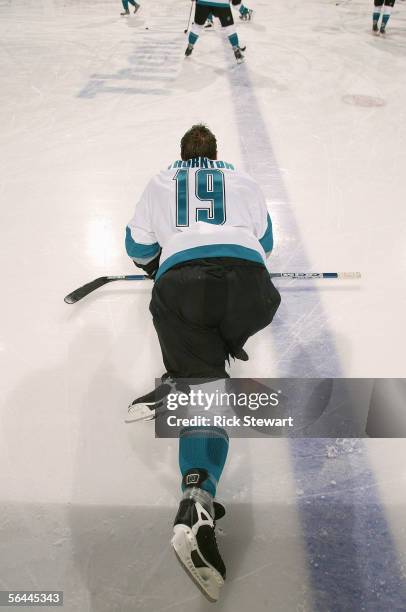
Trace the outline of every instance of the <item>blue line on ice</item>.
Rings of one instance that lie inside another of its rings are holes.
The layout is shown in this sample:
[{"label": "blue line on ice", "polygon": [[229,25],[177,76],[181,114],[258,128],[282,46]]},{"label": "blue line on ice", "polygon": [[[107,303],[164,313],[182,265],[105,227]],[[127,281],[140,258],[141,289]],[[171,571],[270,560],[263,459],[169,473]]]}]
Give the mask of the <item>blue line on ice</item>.
[{"label": "blue line on ice", "polygon": [[[341,440],[333,444],[336,450],[332,457],[327,448],[333,443],[328,439],[292,439],[290,446],[295,479],[297,484],[299,512],[311,579],[315,610],[324,612],[403,610],[406,599],[401,568],[382,505],[377,492],[374,476],[364,454],[365,446],[360,440]],[[272,269],[276,271],[285,269],[303,271],[309,270],[305,249],[268,132],[268,126],[262,114],[247,65],[243,64],[229,71],[229,76],[237,128],[239,132],[242,153],[246,169],[261,185],[271,207],[271,216],[277,220],[278,234],[289,235],[289,240],[281,241],[277,254],[271,258]],[[271,335],[277,360],[278,376],[317,377],[341,377],[342,371],[332,331],[329,329],[318,292],[315,285],[311,291],[300,292],[300,300],[291,300],[291,291],[285,298],[286,302],[271,327]]]}]

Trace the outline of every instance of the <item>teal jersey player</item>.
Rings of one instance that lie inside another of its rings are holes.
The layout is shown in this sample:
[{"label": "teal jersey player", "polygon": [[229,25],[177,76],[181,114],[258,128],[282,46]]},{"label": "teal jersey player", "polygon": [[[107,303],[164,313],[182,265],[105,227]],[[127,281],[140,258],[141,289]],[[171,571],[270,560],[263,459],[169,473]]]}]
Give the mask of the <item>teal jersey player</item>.
[{"label": "teal jersey player", "polygon": [[[190,56],[207,20],[210,15],[216,17],[220,20],[221,25],[224,32],[227,36],[234,53],[236,59],[239,64],[245,59],[242,53],[244,49],[240,47],[238,36],[235,28],[233,16],[231,11],[230,2],[227,0],[196,0],[196,4],[194,22],[189,33],[188,44],[187,48],[185,52],[186,57]],[[239,5],[242,0],[232,0],[232,5]]]},{"label": "teal jersey player", "polygon": [[[376,34],[386,34],[386,26],[389,20],[391,13],[393,7],[395,3],[395,0],[374,0],[373,23],[373,32]],[[381,10],[382,12],[382,16],[380,28],[379,29],[378,23],[381,16]]]},{"label": "teal jersey player", "polygon": [[130,13],[129,8],[129,4],[131,4],[134,8],[134,14],[139,10],[140,6],[141,5],[134,0],[122,0],[122,4],[123,6],[124,12],[121,13],[122,16],[131,14]]},{"label": "teal jersey player", "polygon": [[[250,21],[252,20],[254,11],[248,7],[241,3],[240,7],[239,8],[239,16],[240,20],[245,21]],[[207,21],[205,25],[205,29],[209,29],[214,27],[213,19],[213,15],[210,13],[207,19]]]}]

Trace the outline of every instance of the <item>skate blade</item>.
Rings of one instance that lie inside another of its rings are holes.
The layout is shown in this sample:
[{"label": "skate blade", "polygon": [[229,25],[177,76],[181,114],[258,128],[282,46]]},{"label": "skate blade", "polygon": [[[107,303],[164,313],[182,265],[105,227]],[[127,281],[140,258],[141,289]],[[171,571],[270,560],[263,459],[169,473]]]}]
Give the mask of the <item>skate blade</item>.
[{"label": "skate blade", "polygon": [[224,583],[222,576],[212,567],[208,567],[196,568],[192,560],[191,555],[192,550],[198,550],[197,543],[195,537],[190,529],[180,528],[182,529],[176,529],[173,537],[171,543],[179,562],[188,575],[206,598],[213,603],[219,600],[220,590]]},{"label": "skate blade", "polygon": [[135,407],[129,405],[127,417],[124,422],[129,423],[141,421],[150,421],[155,419],[156,415],[155,410],[151,410],[148,404],[140,404]]}]

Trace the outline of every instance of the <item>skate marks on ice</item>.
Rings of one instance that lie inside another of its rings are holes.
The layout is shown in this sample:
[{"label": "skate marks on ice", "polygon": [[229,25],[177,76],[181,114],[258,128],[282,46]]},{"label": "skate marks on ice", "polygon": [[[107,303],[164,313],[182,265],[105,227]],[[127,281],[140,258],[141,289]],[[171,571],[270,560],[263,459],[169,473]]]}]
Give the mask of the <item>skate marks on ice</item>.
[{"label": "skate marks on ice", "polygon": [[291,446],[297,481],[298,506],[306,539],[306,548],[312,575],[313,588],[315,593],[315,611],[340,612],[344,610],[378,611],[383,610],[402,610],[406,597],[406,583],[401,561],[396,554],[396,547],[382,507],[376,484],[365,455],[365,446],[359,439],[320,440],[298,440]]},{"label": "skate marks on ice", "polygon": [[[229,81],[235,102],[234,109],[236,122],[240,136],[241,149],[246,169],[259,183],[271,207],[271,214],[275,226],[276,248],[271,257],[272,270],[309,270],[309,265],[303,243],[294,215],[268,132],[267,126],[258,103],[248,68],[245,63],[229,73]],[[302,293],[295,299],[293,292],[285,299],[283,292],[284,286],[280,285],[282,302],[270,330],[277,360],[274,366],[280,377],[335,377],[340,376],[341,368],[336,354],[333,335],[328,328],[327,319],[317,290]],[[309,286],[316,287],[314,283]]]},{"label": "skate marks on ice", "polygon": [[[5,398],[5,408],[2,413],[2,431],[4,438],[1,455],[4,468],[1,475],[3,487],[10,499],[53,501],[61,499],[81,503],[131,503],[136,501],[136,491],[130,487],[140,486],[142,479],[135,460],[129,456],[127,432],[121,421],[124,409],[134,390],[120,373],[125,372],[126,354],[123,348],[126,342],[132,347],[139,342],[138,333],[125,326],[119,330],[105,306],[67,315],[66,324],[72,335],[66,339],[66,354],[51,367],[37,367],[24,376]],[[135,369],[139,369],[150,354],[144,352],[142,357],[133,356]],[[66,329],[61,323],[57,328],[62,335]],[[38,410],[26,409],[37,405]]]},{"label": "skate marks on ice", "polygon": [[[224,77],[226,72],[226,68],[213,65],[200,59],[198,53],[193,59],[187,58],[183,61],[177,78],[172,87],[177,91],[188,93],[201,92],[208,88],[215,87],[218,79]],[[224,94],[219,87],[219,97]]]},{"label": "skate marks on ice", "polygon": [[381,98],[367,95],[353,94],[347,94],[342,97],[342,101],[346,104],[365,108],[376,107],[381,107],[386,104],[385,100]]},{"label": "skate marks on ice", "polygon": [[[171,507],[121,506],[42,504],[22,504],[2,504],[1,520],[3,531],[0,561],[0,570],[3,588],[19,588],[22,582],[27,589],[39,589],[51,584],[64,590],[65,608],[71,612],[129,612],[135,610],[154,612],[173,609],[186,612],[211,609],[180,569],[168,544],[172,528],[172,518],[177,509]],[[272,508],[259,508],[261,517],[273,516],[274,520],[257,524],[260,531],[257,539],[250,530],[240,528],[247,523],[246,512],[251,513],[251,506],[240,504],[228,507],[232,523],[224,519],[227,538],[219,536],[219,541],[228,562],[230,586],[226,586],[221,608],[228,612],[248,609],[253,589],[261,594],[256,610],[265,612],[277,591],[281,590],[278,583],[282,566],[285,570],[289,567],[280,558],[280,547],[286,551],[289,546],[271,533],[276,530],[280,535],[285,529],[282,510],[275,513]],[[296,602],[303,595],[299,584]],[[244,558],[244,550],[251,549],[250,557]],[[291,586],[291,598],[295,595],[296,584]],[[269,553],[270,548],[274,550],[274,559]],[[247,605],[240,605],[241,597]]]},{"label": "skate marks on ice", "polygon": [[312,594],[304,555],[298,514],[295,502],[295,486],[289,463],[289,448],[285,440],[273,440],[271,453],[268,440],[233,439],[231,445],[232,451],[226,466],[220,488],[220,501],[224,502],[227,512],[225,518],[218,522],[217,541],[227,567],[227,578],[221,597],[221,603],[224,609],[238,611],[254,609],[258,611],[267,610],[282,612],[289,610],[312,611]]},{"label": "skate marks on ice", "polygon": [[393,56],[393,61],[404,60],[406,53],[406,28],[397,31],[392,27],[384,36],[372,36],[368,44],[372,47],[386,54]]},{"label": "skate marks on ice", "polygon": [[[350,452],[333,461],[327,454],[324,440],[295,440],[290,443],[294,473],[298,486],[298,507],[307,554],[315,602],[314,610],[337,612],[346,609],[354,609],[362,602],[361,610],[398,609],[405,596],[403,575],[381,501],[376,490],[376,484],[367,460],[360,451],[355,462]],[[272,257],[273,269],[308,269],[308,263],[299,232],[261,111],[257,102],[247,66],[243,64],[238,71],[230,72],[230,84],[234,95],[236,120],[240,134],[242,152],[247,170],[258,180],[271,204],[271,211],[277,230],[277,252]],[[276,366],[279,376],[340,377],[341,368],[334,341],[316,286],[313,291],[300,292],[295,300],[293,291],[285,301],[282,287],[282,304],[270,330],[277,360]],[[384,602],[383,608],[379,608],[379,602]]]},{"label": "skate marks on ice", "polygon": [[77,95],[81,98],[93,98],[101,94],[110,94],[168,96],[171,85],[177,78],[182,65],[184,36],[182,32],[182,19],[173,9],[173,5],[143,6],[134,18],[121,18],[119,32],[116,24],[112,23],[108,35],[120,41],[112,57],[108,59],[108,64],[112,66],[111,70],[97,72],[91,75],[88,82]]},{"label": "skate marks on ice", "polygon": [[[205,601],[200,593],[180,568],[169,544],[175,508],[164,506],[122,506],[3,503],[1,517],[3,532],[0,560],[1,585],[6,588],[40,589],[47,585],[64,590],[64,608],[69,612],[161,612],[172,610],[179,612],[205,612],[213,609],[213,605]],[[309,591],[297,575],[290,575],[291,544],[296,545],[289,534],[284,507],[259,505],[255,532],[242,528],[252,508],[245,504],[230,505],[228,516],[223,519],[225,537],[218,535],[218,542],[227,563],[228,578],[222,593],[221,610],[225,612],[240,612],[251,609],[255,598],[255,612],[294,610],[312,611]],[[290,582],[289,594],[281,585],[282,580]],[[243,553],[249,549],[249,556]]]},{"label": "skate marks on ice", "polygon": [[20,583],[24,584],[26,589],[40,589],[47,585],[64,590],[64,609],[70,612],[131,612],[138,610],[154,612],[174,600],[174,584],[178,593],[181,585],[177,583],[177,567],[172,558],[172,552],[168,545],[171,523],[166,519],[176,510],[164,507],[160,508],[119,506],[39,504],[2,504],[2,524],[6,535],[1,545],[0,571],[4,588],[21,588]]}]

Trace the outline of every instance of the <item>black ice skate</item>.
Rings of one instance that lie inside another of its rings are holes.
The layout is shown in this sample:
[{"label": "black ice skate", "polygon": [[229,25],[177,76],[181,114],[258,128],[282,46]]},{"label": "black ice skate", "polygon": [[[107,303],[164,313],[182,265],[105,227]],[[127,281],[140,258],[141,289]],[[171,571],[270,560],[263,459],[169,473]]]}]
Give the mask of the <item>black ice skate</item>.
[{"label": "black ice skate", "polygon": [[[212,501],[210,494],[196,486],[185,490],[184,498],[180,503],[179,509],[174,524],[174,534],[171,542],[178,559],[186,571],[207,598],[213,602],[217,601],[226,576],[226,569],[223,561],[219,553],[215,535],[215,521],[223,517],[225,513],[224,507],[220,504]],[[198,479],[203,470],[192,470],[187,473],[187,478]]]},{"label": "black ice skate", "polygon": [[180,392],[187,393],[189,389],[185,384],[179,383],[167,376],[158,387],[149,393],[136,399],[129,405],[127,417],[124,422],[129,423],[139,421],[147,421],[152,420],[167,412],[166,401],[169,394]]},{"label": "black ice skate", "polygon": [[138,9],[139,11],[140,5],[136,3],[134,7],[134,14],[137,13]]},{"label": "black ice skate", "polygon": [[185,56],[188,57],[192,54],[194,47],[195,46],[189,43],[187,47],[185,52]]},{"label": "black ice skate", "polygon": [[386,29],[385,25],[381,25],[380,32],[380,34],[384,34],[386,33]]},{"label": "black ice skate", "polygon": [[129,15],[130,13],[131,12],[127,9],[126,11],[120,13],[121,16]]},{"label": "black ice skate", "polygon": [[[233,47],[235,57],[237,61],[237,63],[241,63],[244,61],[244,57],[242,53],[242,49],[239,47]],[[245,51],[245,48],[244,49]]]},{"label": "black ice skate", "polygon": [[378,31],[378,22],[373,22],[373,27],[372,29],[374,33],[378,33],[379,29]]}]

